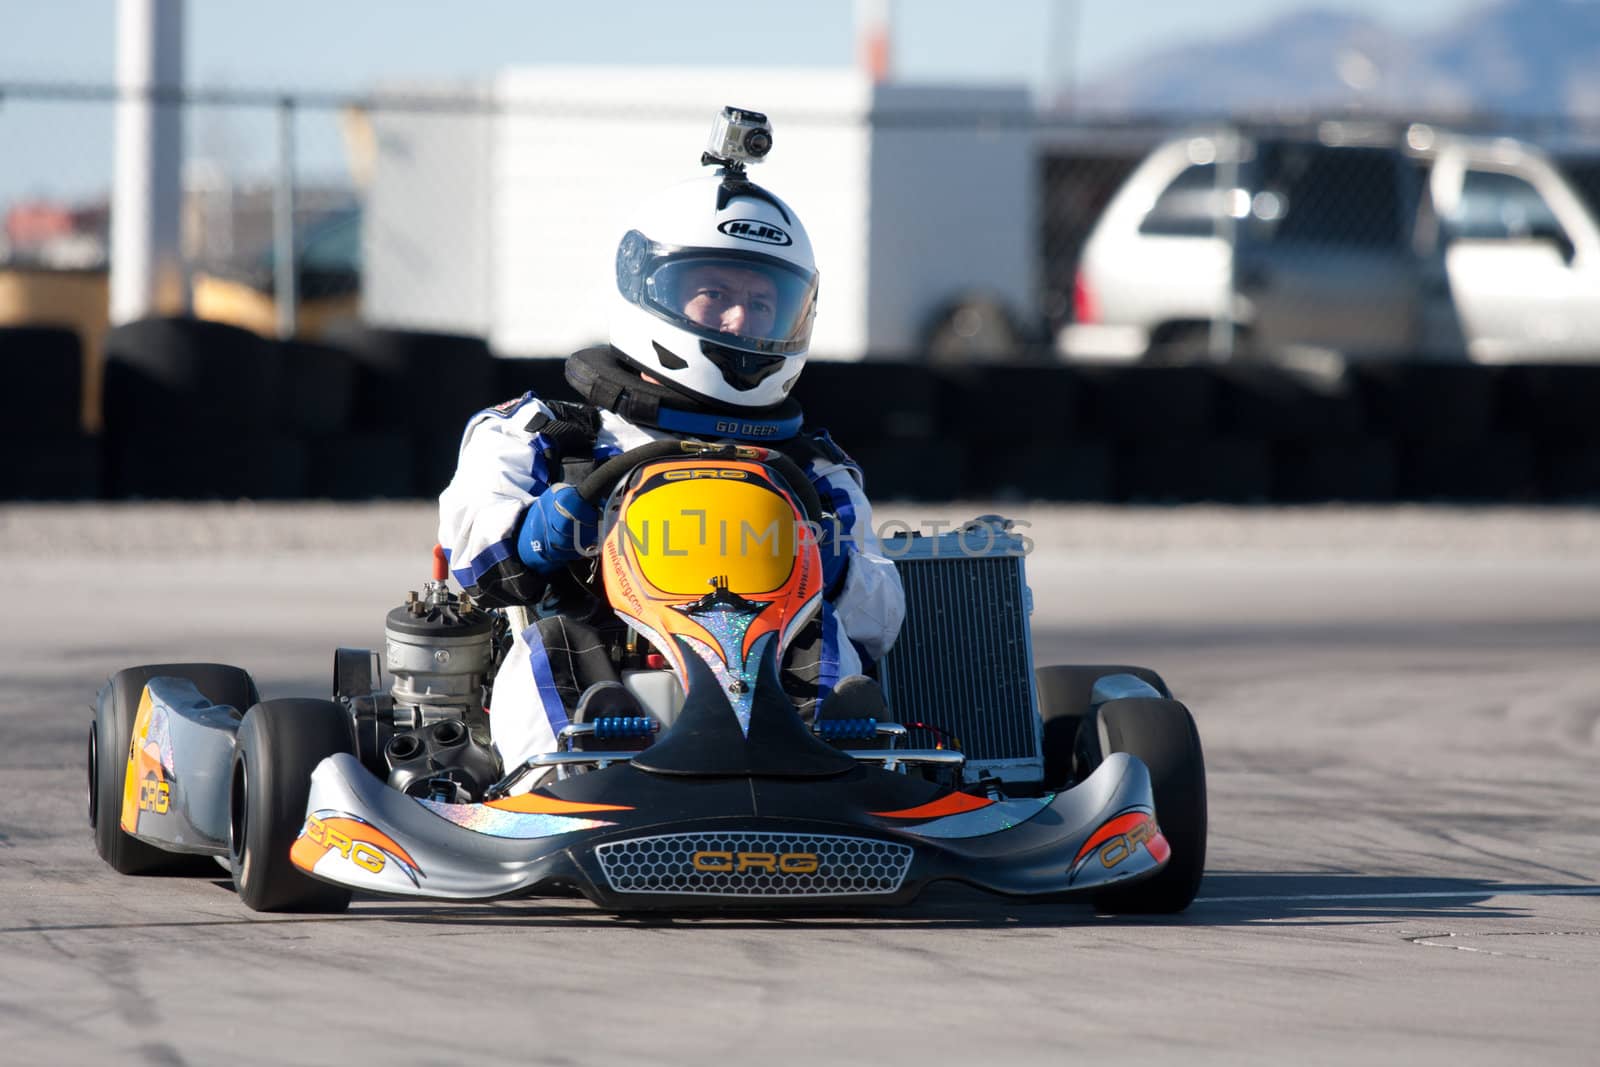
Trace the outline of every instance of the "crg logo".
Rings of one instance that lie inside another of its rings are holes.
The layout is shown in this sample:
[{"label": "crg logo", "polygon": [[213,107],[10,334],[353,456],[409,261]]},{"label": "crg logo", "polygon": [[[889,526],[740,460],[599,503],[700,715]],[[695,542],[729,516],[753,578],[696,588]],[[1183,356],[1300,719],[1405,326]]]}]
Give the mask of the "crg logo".
[{"label": "crg logo", "polygon": [[730,469],[679,469],[663,472],[662,479],[675,481],[679,480],[708,478],[713,479],[727,479],[744,480],[748,477],[745,471]]},{"label": "crg logo", "polygon": [[1145,819],[1123,834],[1108,839],[1101,849],[1100,856],[1103,866],[1108,869],[1115,867],[1132,855],[1139,845],[1148,843],[1158,832],[1155,822],[1150,819]]},{"label": "crg logo", "polygon": [[383,853],[365,842],[358,841],[326,824],[323,820],[311,815],[305,823],[304,834],[311,842],[339,852],[344,859],[374,874],[381,873],[386,863]]},{"label": "crg logo", "polygon": [[708,873],[741,873],[749,871],[759,871],[764,873],[803,874],[815,874],[819,866],[819,859],[815,853],[791,853],[699,851],[692,855],[692,865],[696,871]]},{"label": "crg logo", "polygon": [[170,787],[168,782],[146,777],[140,784],[140,791],[138,799],[138,807],[142,810],[152,811],[158,814],[166,814],[170,809]]},{"label": "crg logo", "polygon": [[772,224],[750,219],[734,219],[726,221],[718,226],[719,231],[731,237],[762,243],[783,246],[792,245],[792,239],[784,230]]}]

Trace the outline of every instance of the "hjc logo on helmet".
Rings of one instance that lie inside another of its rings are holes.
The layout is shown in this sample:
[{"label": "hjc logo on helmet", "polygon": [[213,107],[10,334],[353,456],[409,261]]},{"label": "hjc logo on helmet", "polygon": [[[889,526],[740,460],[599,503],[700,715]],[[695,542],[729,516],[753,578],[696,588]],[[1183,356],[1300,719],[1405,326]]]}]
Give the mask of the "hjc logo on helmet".
[{"label": "hjc logo on helmet", "polygon": [[719,231],[729,236],[747,240],[781,246],[789,246],[792,242],[791,237],[781,228],[758,220],[742,219],[733,219],[721,223],[718,227]]}]

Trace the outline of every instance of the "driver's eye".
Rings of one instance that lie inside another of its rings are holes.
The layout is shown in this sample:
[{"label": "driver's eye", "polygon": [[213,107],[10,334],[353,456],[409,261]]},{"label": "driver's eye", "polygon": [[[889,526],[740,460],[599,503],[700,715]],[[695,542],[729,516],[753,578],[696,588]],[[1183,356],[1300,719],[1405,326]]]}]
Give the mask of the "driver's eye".
[{"label": "driver's eye", "polygon": [[724,296],[724,291],[716,288],[703,288],[699,291],[699,295],[711,300],[720,302]]}]

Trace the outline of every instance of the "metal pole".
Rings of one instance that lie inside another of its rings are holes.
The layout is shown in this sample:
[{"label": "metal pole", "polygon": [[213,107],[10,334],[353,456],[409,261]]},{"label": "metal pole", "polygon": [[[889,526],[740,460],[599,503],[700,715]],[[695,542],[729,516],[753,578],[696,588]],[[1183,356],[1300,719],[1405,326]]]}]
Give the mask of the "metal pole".
[{"label": "metal pole", "polygon": [[188,302],[180,249],[182,122],[181,105],[170,99],[157,101],[156,90],[174,94],[182,85],[183,0],[120,0],[118,8],[117,90],[111,256],[110,315],[113,323],[183,310]]},{"label": "metal pole", "polygon": [[278,114],[279,169],[274,198],[274,285],[277,335],[284,339],[292,338],[296,331],[298,302],[294,213],[295,171],[295,101],[285,96],[280,100]]},{"label": "metal pole", "polygon": [[1047,24],[1044,81],[1041,94],[1044,106],[1053,111],[1076,111],[1077,70],[1082,11],[1080,0],[1064,0],[1047,5],[1046,14]]},{"label": "metal pole", "polygon": [[1236,334],[1234,318],[1237,295],[1237,244],[1238,220],[1235,214],[1235,192],[1240,186],[1239,159],[1242,149],[1242,139],[1237,131],[1229,130],[1218,134],[1216,142],[1215,184],[1217,208],[1214,218],[1215,232],[1227,248],[1228,264],[1224,304],[1220,314],[1211,321],[1208,346],[1210,358],[1217,362],[1228,362],[1235,355]]}]

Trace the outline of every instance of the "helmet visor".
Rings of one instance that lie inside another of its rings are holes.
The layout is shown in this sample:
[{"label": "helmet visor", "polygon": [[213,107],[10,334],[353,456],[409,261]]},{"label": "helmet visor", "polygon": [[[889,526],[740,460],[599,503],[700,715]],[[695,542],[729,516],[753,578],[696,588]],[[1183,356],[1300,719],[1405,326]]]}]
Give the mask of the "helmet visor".
[{"label": "helmet visor", "polygon": [[817,288],[817,275],[777,258],[751,252],[703,249],[669,249],[646,240],[635,242],[624,239],[618,262],[618,281],[623,293],[669,321],[717,344],[775,354],[803,351],[809,345]]}]

